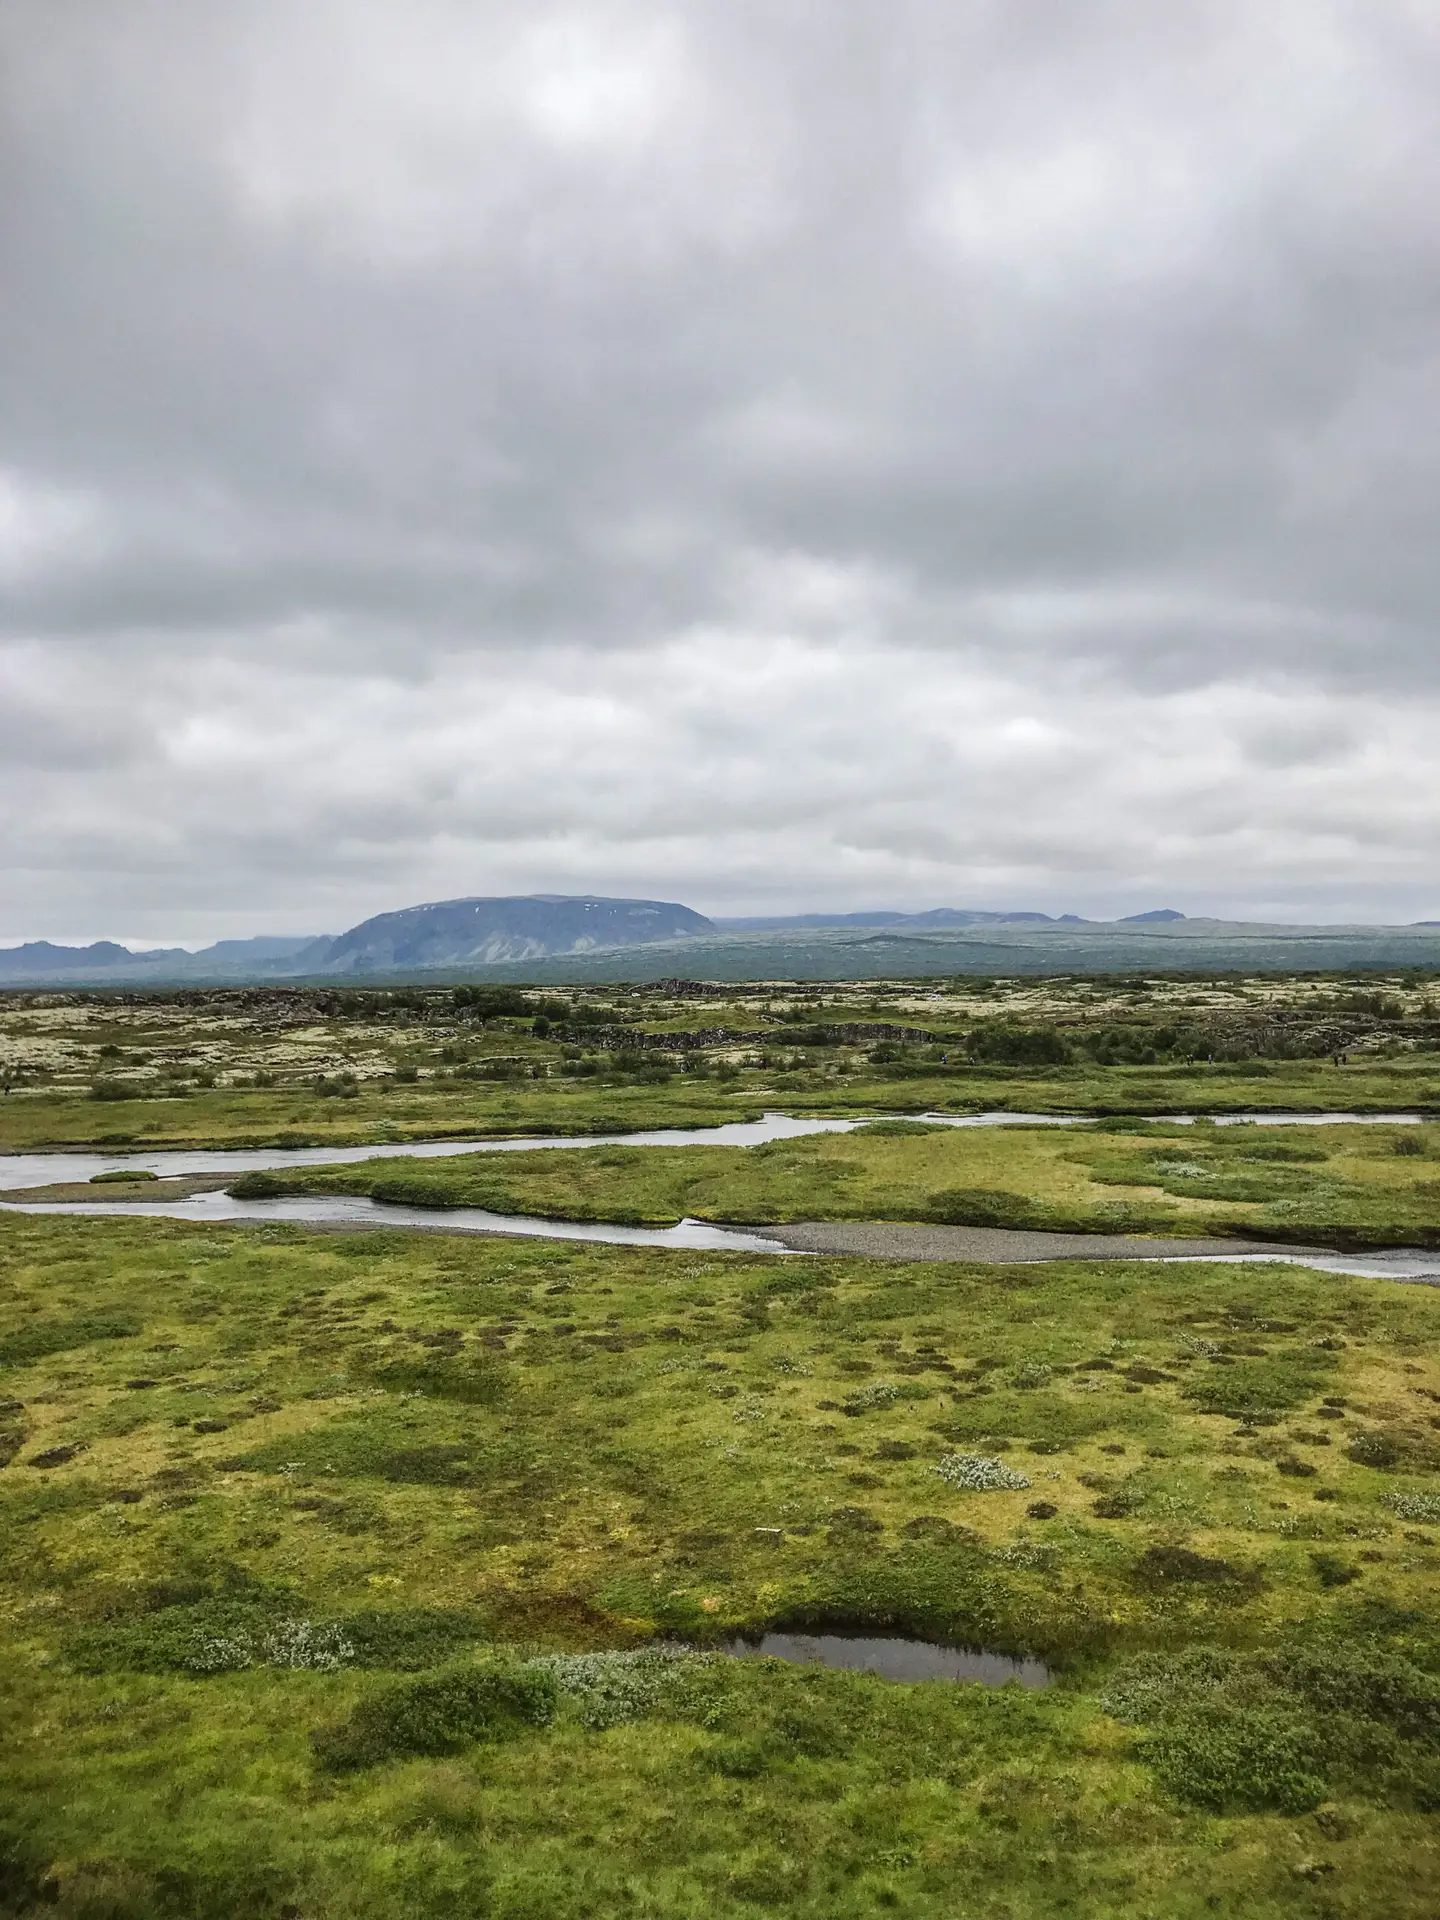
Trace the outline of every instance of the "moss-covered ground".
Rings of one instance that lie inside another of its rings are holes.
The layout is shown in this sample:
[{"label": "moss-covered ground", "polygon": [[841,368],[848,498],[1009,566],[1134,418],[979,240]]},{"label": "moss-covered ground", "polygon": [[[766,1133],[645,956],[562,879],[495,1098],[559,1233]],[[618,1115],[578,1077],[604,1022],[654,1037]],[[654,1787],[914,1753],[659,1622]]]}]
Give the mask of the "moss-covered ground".
[{"label": "moss-covered ground", "polygon": [[[1430,1920],[1440,1887],[1440,1636],[1435,1613],[1440,1507],[1440,1294],[1276,1267],[1091,1263],[1004,1268],[669,1253],[593,1246],[8,1215],[0,1220],[1,1584],[5,1679],[1,1896],[9,1912],[89,1920],[475,1915],[558,1920],[595,1916],[1119,1916]],[[866,1624],[1045,1657],[1057,1677],[1043,1692],[918,1683],[720,1658],[646,1656],[658,1639],[704,1649],[735,1630],[789,1622]],[[1149,1140],[1092,1136],[1087,1152],[1150,1152]]]}]

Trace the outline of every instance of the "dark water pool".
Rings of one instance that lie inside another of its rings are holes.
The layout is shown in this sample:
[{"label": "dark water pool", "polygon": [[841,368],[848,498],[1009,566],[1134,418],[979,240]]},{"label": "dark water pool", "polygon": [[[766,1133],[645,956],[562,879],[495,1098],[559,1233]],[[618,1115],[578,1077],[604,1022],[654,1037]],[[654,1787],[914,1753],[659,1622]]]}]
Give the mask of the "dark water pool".
[{"label": "dark water pool", "polygon": [[771,1632],[756,1640],[736,1638],[719,1649],[731,1657],[773,1657],[800,1664],[818,1664],[833,1669],[869,1672],[895,1681],[951,1680],[998,1686],[1013,1680],[1028,1688],[1045,1687],[1052,1677],[1047,1666],[1036,1660],[900,1637],[876,1637],[836,1633],[797,1633]]}]

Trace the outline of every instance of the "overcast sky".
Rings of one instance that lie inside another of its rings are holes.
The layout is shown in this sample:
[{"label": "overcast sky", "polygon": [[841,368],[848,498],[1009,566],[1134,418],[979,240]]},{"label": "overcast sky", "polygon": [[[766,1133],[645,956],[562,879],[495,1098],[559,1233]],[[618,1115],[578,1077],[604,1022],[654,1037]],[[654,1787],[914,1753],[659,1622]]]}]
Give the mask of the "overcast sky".
[{"label": "overcast sky", "polygon": [[339,929],[377,910],[466,893],[561,891],[660,895],[715,912],[939,904],[1123,913],[1162,904],[1255,917],[1404,920],[1440,915],[1440,19],[1425,0],[359,0],[0,0],[0,937],[174,939]]}]

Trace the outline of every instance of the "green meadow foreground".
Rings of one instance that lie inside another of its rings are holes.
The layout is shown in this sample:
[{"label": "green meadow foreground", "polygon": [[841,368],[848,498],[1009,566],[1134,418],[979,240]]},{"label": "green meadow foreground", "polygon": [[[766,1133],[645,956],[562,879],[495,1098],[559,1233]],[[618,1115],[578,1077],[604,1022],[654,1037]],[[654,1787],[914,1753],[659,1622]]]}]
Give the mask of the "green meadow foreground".
[{"label": "green meadow foreground", "polygon": [[[705,1916],[1433,1916],[1440,1886],[1440,1626],[1434,1613],[1440,1532],[1440,1294],[1271,1266],[1077,1264],[1006,1268],[714,1255],[438,1236],[11,1216],[0,1218],[5,1467],[0,1486],[5,1665],[3,1896],[10,1913],[73,1916]],[[886,1680],[707,1653],[734,1633],[779,1623],[868,1625],[1045,1658],[1056,1676],[1045,1691]]]},{"label": "green meadow foreground", "polygon": [[[450,1206],[612,1221],[918,1221],[1201,1237],[1236,1235],[1360,1248],[1440,1244],[1440,1026],[1433,980],[1395,978],[623,986],[553,997],[459,989],[141,995],[15,994],[0,1002],[0,1147],[336,1144],[714,1125],[766,1111],[884,1117],[863,1129],[749,1148],[611,1146],[256,1172],[237,1192],[339,1191],[431,1207],[440,1233],[0,1213],[1,1911],[17,1920],[745,1920],[909,1914],[919,1920],[1431,1919],[1440,1908],[1440,1290],[1269,1265],[1080,1261],[1014,1267],[692,1252],[446,1234]],[[738,1637],[785,1626],[900,1634],[1046,1661],[1046,1688],[919,1682],[725,1656]],[[1424,1125],[1180,1126],[1163,1116],[1246,1110],[1422,1114]],[[1089,1116],[1077,1128],[936,1129],[913,1115],[991,1109]],[[167,1183],[106,1176],[70,1197],[155,1199]]]}]

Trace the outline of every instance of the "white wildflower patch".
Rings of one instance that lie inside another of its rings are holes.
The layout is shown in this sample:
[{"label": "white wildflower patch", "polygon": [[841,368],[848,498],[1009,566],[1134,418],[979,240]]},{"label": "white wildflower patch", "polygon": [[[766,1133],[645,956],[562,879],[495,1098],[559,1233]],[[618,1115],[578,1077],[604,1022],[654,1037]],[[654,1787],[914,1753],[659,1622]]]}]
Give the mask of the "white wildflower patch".
[{"label": "white wildflower patch", "polygon": [[847,1395],[846,1406],[864,1411],[894,1404],[901,1396],[899,1388],[892,1383],[876,1382]]},{"label": "white wildflower patch", "polygon": [[1031,1482],[1027,1475],[996,1458],[975,1454],[950,1453],[943,1456],[935,1469],[938,1476],[956,1490],[970,1492],[1001,1491],[1016,1491],[1030,1488]]},{"label": "white wildflower patch", "polygon": [[1034,1389],[1044,1387],[1053,1377],[1053,1369],[1048,1363],[1034,1361],[1026,1361],[1020,1363],[1010,1370],[1009,1377],[1010,1384],[1019,1389]]},{"label": "white wildflower patch", "polygon": [[1011,1546],[996,1550],[993,1557],[1002,1564],[1029,1570],[1054,1571],[1061,1565],[1062,1557],[1058,1548],[1050,1545],[1025,1541],[1021,1541]]},{"label": "white wildflower patch", "polygon": [[262,1632],[198,1633],[183,1663],[189,1671],[201,1674],[243,1670],[256,1665],[300,1670],[337,1671],[355,1660],[355,1648],[338,1625],[286,1620]]},{"label": "white wildflower patch", "polygon": [[1440,1523],[1440,1493],[1428,1492],[1402,1492],[1397,1491],[1382,1495],[1382,1500],[1399,1518],[1410,1521]]},{"label": "white wildflower patch", "polygon": [[733,1408],[732,1417],[736,1422],[751,1422],[762,1421],[769,1417],[773,1410],[765,1399],[756,1395],[747,1395]]},{"label": "white wildflower patch", "polygon": [[525,1664],[531,1669],[549,1673],[583,1725],[599,1730],[638,1719],[653,1709],[689,1665],[703,1662],[707,1657],[684,1647],[651,1647],[638,1650],[538,1656]]}]

